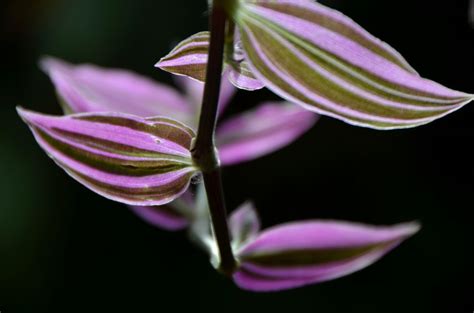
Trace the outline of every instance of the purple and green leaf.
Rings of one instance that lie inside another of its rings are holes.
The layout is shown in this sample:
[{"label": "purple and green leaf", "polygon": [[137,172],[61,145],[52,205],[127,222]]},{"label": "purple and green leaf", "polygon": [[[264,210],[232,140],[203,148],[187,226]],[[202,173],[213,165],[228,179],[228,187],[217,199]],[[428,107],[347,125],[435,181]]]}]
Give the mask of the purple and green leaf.
[{"label": "purple and green leaf", "polygon": [[370,34],[352,20],[340,13],[315,2],[306,0],[244,0],[229,2],[227,10],[238,26],[248,66],[253,75],[275,93],[287,100],[299,104],[309,110],[336,118],[354,125],[380,129],[392,129],[414,127],[428,123],[457,110],[474,99],[474,95],[453,90],[427,79],[421,78],[402,56],[388,45]]},{"label": "purple and green leaf", "polygon": [[31,129],[38,143],[53,160],[71,176],[90,189],[107,198],[130,205],[162,205],[170,202],[178,197],[188,188],[191,179],[198,171],[193,164],[190,151],[191,142],[194,137],[194,132],[180,123],[170,119],[158,117],[146,119],[118,113],[96,113],[78,114],[61,117],[44,115],[19,108],[18,113]]},{"label": "purple and green leaf", "polygon": [[[300,105],[306,109],[342,120],[353,125],[381,129],[393,129],[414,127],[431,122],[459,109],[474,99],[474,95],[450,89],[420,76],[397,51],[370,34],[348,17],[313,1],[303,0],[244,0],[229,2],[227,9],[238,27],[233,53],[226,53],[226,63],[230,69],[229,79],[240,88],[252,90],[265,86],[286,100]],[[206,53],[209,37],[202,38],[200,32],[198,38],[190,37],[159,62],[157,66],[174,74],[185,75],[201,80],[205,77]],[[195,76],[196,67],[195,59],[199,59],[200,77]],[[198,43],[203,50],[193,49]]]},{"label": "purple and green leaf", "polygon": [[206,78],[206,71],[208,56],[210,33],[207,31],[203,31],[191,36],[180,43],[167,55],[160,60],[156,65],[158,68],[177,75],[186,76],[201,82],[204,82]]},{"label": "purple and green leaf", "polygon": [[238,270],[234,275],[234,280],[238,286],[244,289],[261,292],[274,291],[295,288],[310,284],[319,283],[345,276],[360,270],[372,264],[419,230],[419,225],[415,223],[402,224],[389,227],[378,227],[345,222],[327,221],[305,221],[285,224],[274,227],[262,232],[253,240],[239,249],[236,253],[240,266]]},{"label": "purple and green leaf", "polygon": [[[191,78],[201,82],[205,82],[209,47],[210,33],[206,31],[195,34],[180,43],[167,55],[160,60],[155,66],[161,69],[174,74]],[[236,53],[231,53],[226,51],[224,59],[224,73],[228,73],[228,78],[236,88],[253,91],[263,88],[264,84],[253,75],[247,62],[243,57],[236,56]],[[241,51],[237,45],[234,51]]]}]

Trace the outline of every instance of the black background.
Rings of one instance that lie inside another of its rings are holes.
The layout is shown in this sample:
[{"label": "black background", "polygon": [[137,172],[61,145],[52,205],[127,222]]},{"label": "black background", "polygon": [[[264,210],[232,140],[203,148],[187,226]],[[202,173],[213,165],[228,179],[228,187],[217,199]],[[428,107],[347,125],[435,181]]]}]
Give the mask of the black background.
[{"label": "black background", "polygon": [[[225,169],[224,178],[228,205],[231,210],[248,198],[255,201],[266,226],[290,220],[318,218],[342,219],[377,224],[390,224],[418,219],[423,225],[422,231],[375,265],[355,274],[335,281],[280,293],[258,294],[241,291],[213,270],[204,255],[189,244],[184,233],[167,233],[145,224],[123,206],[101,198],[70,179],[46,157],[15,113],[16,104],[47,113],[61,113],[48,77],[38,71],[37,60],[41,55],[50,54],[74,62],[90,62],[109,67],[127,68],[171,84],[171,76],[152,67],[178,41],[198,31],[207,29],[206,1],[52,0],[5,0],[1,2],[0,143],[0,312],[167,312],[171,310],[213,312],[322,312],[327,313],[470,312],[474,310],[473,264],[474,152],[474,103],[433,124],[410,130],[381,132],[349,126],[331,118],[322,118],[316,127],[290,147],[255,161]],[[334,0],[323,2],[342,11],[400,51],[421,74],[455,89],[474,93],[474,34],[468,23],[468,1],[351,1]],[[229,114],[254,106],[260,100],[274,98],[268,90],[255,93],[239,92]]]}]

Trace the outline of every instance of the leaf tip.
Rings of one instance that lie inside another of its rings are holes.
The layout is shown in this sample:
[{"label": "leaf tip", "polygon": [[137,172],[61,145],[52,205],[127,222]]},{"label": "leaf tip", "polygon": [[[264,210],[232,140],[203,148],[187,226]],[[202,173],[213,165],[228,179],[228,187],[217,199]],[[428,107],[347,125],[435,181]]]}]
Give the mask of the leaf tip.
[{"label": "leaf tip", "polygon": [[412,236],[419,232],[421,229],[421,223],[417,221],[411,221],[413,222],[408,222],[404,223],[394,226],[395,227],[400,231],[401,235],[401,237],[403,237],[407,238]]},{"label": "leaf tip", "polygon": [[155,68],[164,69],[162,68],[162,64],[164,61],[165,57],[161,58],[158,62],[157,61],[154,65]]},{"label": "leaf tip", "polygon": [[26,124],[30,124],[32,117],[38,113],[36,113],[34,112],[26,109],[21,106],[16,106],[16,109],[17,113],[20,117]]}]

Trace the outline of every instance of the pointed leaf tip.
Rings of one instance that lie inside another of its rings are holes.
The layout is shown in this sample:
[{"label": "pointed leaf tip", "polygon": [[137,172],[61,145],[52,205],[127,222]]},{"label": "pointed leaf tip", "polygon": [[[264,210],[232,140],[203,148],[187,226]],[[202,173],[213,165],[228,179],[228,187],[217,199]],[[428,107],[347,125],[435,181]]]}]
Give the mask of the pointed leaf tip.
[{"label": "pointed leaf tip", "polygon": [[156,118],[149,120],[130,115],[115,113],[96,113],[78,114],[61,117],[45,115],[20,108],[17,108],[19,115],[28,124],[34,135],[37,142],[53,160],[71,176],[86,187],[107,198],[130,205],[162,205],[174,200],[186,190],[192,177],[198,171],[193,165],[189,148],[194,134],[179,123],[168,119]]}]

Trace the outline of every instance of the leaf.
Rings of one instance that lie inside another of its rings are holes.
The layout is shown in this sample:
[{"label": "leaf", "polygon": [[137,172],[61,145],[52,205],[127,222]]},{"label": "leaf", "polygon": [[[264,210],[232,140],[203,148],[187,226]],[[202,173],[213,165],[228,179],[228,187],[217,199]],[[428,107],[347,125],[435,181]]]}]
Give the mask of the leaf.
[{"label": "leaf", "polygon": [[[206,78],[210,33],[206,31],[196,34],[186,39],[179,44],[167,55],[160,60],[155,66],[163,70],[174,74],[188,77],[201,82],[204,82]],[[255,78],[248,66],[247,62],[242,59],[235,59],[226,50],[224,60],[224,73],[228,72],[228,79],[238,88],[246,90],[255,90],[263,88],[264,84]]]},{"label": "leaf", "polygon": [[218,127],[216,134],[216,139],[220,160],[223,165],[230,165],[252,160],[275,151],[291,143],[298,138],[313,126],[318,119],[318,115],[294,105],[284,102],[268,102],[260,105],[255,109],[236,116],[223,122]]},{"label": "leaf", "polygon": [[30,127],[37,141],[49,156],[72,177],[90,189],[107,198],[130,205],[162,205],[172,201],[187,189],[191,178],[198,171],[193,165],[189,149],[194,135],[193,131],[176,121],[159,117],[146,119],[118,113],[98,113],[78,114],[61,117],[49,116],[18,108],[18,113]]},{"label": "leaf", "polygon": [[252,73],[271,90],[288,101],[302,105],[306,109],[342,120],[350,124],[378,129],[391,129],[413,127],[428,123],[459,109],[473,99],[473,95],[452,90],[432,81],[420,77],[399,53],[367,32],[349,18],[340,13],[315,2],[304,0],[247,0],[238,2],[237,7],[230,7],[229,10],[239,27],[244,50]]},{"label": "leaf", "polygon": [[415,223],[402,224],[390,227],[377,227],[345,222],[325,221],[306,221],[290,223],[274,227],[263,232],[256,238],[238,251],[238,259],[241,265],[240,269],[234,274],[234,281],[242,288],[257,291],[273,291],[298,287],[313,283],[318,283],[338,278],[362,269],[372,264],[403,241],[414,234],[419,230],[419,226]]},{"label": "leaf", "polygon": [[58,59],[49,57],[42,59],[40,63],[42,68],[50,77],[55,87],[66,114],[89,112],[117,112],[137,115],[142,117],[157,116],[167,116],[184,122],[187,116],[193,114],[185,98],[172,88],[129,71],[118,69],[107,69],[88,64],[74,65]]},{"label": "leaf", "polygon": [[163,70],[177,75],[186,76],[202,82],[204,82],[206,78],[206,72],[210,35],[206,30],[193,35],[179,43],[169,54],[162,58],[155,66]]},{"label": "leaf", "polygon": [[246,202],[234,211],[229,218],[229,227],[231,235],[232,241],[232,245],[235,250],[239,248],[250,240],[254,239],[257,235],[260,230],[260,221],[254,205],[252,202]]}]

